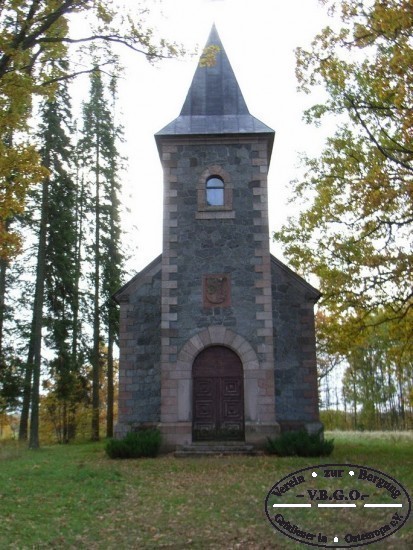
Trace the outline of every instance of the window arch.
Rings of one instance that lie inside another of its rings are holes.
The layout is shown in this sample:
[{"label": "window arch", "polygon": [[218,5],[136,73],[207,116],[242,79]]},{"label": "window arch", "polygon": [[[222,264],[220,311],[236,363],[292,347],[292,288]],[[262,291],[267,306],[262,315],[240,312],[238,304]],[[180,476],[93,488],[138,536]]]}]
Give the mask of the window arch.
[{"label": "window arch", "polygon": [[212,175],[206,179],[206,206],[224,206],[224,182],[222,178],[216,175]]},{"label": "window arch", "polygon": [[221,165],[211,165],[203,170],[199,177],[197,184],[197,197],[198,209],[196,213],[197,219],[234,218],[236,213],[233,210],[233,185],[229,174]]}]

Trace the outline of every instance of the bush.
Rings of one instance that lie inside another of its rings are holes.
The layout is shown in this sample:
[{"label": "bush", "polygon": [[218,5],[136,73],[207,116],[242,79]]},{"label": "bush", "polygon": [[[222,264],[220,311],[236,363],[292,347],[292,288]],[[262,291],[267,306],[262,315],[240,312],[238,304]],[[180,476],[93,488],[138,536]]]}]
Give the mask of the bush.
[{"label": "bush", "polygon": [[119,440],[113,439],[109,440],[105,447],[106,452],[110,458],[125,458],[156,457],[159,452],[161,441],[161,435],[159,429],[143,429],[136,432],[129,432],[124,438]]},{"label": "bush", "polygon": [[334,448],[334,440],[324,440],[323,434],[322,430],[314,434],[309,434],[305,429],[298,431],[285,432],[275,439],[268,438],[266,449],[268,453],[280,456],[297,456],[308,457],[329,456],[332,452]]}]

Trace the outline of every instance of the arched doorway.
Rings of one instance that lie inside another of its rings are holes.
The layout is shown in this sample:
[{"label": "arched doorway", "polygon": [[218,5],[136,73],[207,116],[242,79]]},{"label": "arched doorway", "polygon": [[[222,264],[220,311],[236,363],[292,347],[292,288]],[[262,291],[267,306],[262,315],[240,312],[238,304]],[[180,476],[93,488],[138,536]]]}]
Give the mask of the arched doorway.
[{"label": "arched doorway", "polygon": [[236,353],[224,346],[213,346],[205,349],[198,354],[193,364],[193,441],[220,440],[244,440],[244,391],[242,362]]}]

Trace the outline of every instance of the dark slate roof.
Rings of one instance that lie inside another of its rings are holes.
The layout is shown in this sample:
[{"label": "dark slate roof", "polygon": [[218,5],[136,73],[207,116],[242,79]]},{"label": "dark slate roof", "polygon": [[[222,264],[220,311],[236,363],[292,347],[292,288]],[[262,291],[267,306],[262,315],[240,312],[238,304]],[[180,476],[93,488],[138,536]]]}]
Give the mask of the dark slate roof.
[{"label": "dark slate roof", "polygon": [[273,140],[274,131],[250,114],[232,68],[214,24],[205,47],[218,46],[219,49],[213,66],[206,66],[198,65],[185,101],[180,114],[177,118],[157,133],[155,137],[185,135],[260,134],[270,134]]}]

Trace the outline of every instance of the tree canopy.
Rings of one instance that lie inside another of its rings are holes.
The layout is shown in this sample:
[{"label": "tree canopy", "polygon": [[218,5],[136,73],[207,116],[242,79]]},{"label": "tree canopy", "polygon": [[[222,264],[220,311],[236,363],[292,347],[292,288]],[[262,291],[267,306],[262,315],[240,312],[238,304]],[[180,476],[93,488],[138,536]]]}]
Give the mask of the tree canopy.
[{"label": "tree canopy", "polygon": [[[144,55],[149,62],[183,53],[182,48],[157,36],[148,22],[151,4],[145,0],[130,3],[120,9],[115,0],[1,0],[0,5],[0,413],[21,407],[19,439],[27,439],[30,413],[30,447],[39,447],[39,423],[47,410],[59,426],[59,440],[68,441],[76,435],[79,409],[89,410],[91,402],[98,433],[102,403],[107,405],[107,433],[111,435],[113,428],[116,362],[117,309],[110,296],[120,286],[124,272],[121,237],[121,183],[122,159],[117,149],[122,140],[121,126],[113,118],[121,46]],[[89,73],[92,83],[89,101],[84,104],[84,124],[76,128],[72,120],[71,95],[74,77]],[[107,399],[101,395],[105,375]]]},{"label": "tree canopy", "polygon": [[413,77],[411,69],[413,61],[413,10],[411,2],[406,0],[323,0],[328,9],[342,20],[339,28],[326,27],[315,38],[308,50],[301,48],[297,50],[297,75],[301,90],[307,93],[320,86],[328,93],[326,101],[309,109],[305,115],[309,123],[319,124],[331,116],[336,123],[336,132],[327,139],[324,149],[318,158],[305,158],[305,175],[293,184],[294,203],[304,203],[300,214],[285,225],[274,237],[284,244],[287,257],[296,268],[316,275],[323,295],[322,302],[329,313],[329,324],[335,325],[330,340],[343,343],[343,336],[347,331],[347,344],[354,335],[354,329],[373,323],[389,322],[404,342],[411,336],[413,295],[413,253],[412,246],[413,206]]},{"label": "tree canopy", "polygon": [[[83,67],[80,71],[72,67],[62,71],[62,64],[52,62],[65,58],[69,44],[96,43],[114,43],[121,44],[145,55],[150,60],[177,55],[180,47],[163,39],[156,40],[152,29],[145,26],[145,8],[137,1],[135,18],[124,10],[117,9],[115,0],[5,0],[0,3],[0,259],[8,260],[19,251],[19,235],[12,229],[13,218],[23,212],[28,187],[39,182],[47,173],[41,166],[38,154],[25,133],[32,110],[32,100],[35,95],[54,94],[58,80],[72,78],[80,73],[90,72],[94,67]],[[74,25],[69,25],[77,17],[82,17],[83,35],[72,36]],[[85,14],[89,23],[84,26]]]}]

